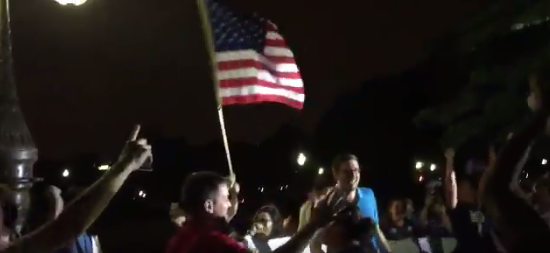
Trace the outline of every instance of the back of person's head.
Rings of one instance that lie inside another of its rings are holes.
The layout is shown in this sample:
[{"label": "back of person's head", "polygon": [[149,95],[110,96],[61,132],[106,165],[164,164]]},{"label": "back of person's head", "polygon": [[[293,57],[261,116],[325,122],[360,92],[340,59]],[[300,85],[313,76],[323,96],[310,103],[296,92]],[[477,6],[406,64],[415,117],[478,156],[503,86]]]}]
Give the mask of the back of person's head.
[{"label": "back of person's head", "polygon": [[179,205],[182,210],[189,216],[200,216],[209,212],[207,209],[212,209],[215,204],[217,196],[220,190],[220,185],[227,185],[227,179],[213,172],[203,171],[194,173],[187,177],[182,187]]},{"label": "back of person's head", "polygon": [[352,243],[359,243],[363,246],[369,248],[373,246],[369,244],[374,233],[375,224],[371,219],[362,217],[358,209],[359,208],[351,208],[346,211],[339,214],[335,221],[325,230],[323,237],[324,242],[329,248],[336,247],[344,247]]}]

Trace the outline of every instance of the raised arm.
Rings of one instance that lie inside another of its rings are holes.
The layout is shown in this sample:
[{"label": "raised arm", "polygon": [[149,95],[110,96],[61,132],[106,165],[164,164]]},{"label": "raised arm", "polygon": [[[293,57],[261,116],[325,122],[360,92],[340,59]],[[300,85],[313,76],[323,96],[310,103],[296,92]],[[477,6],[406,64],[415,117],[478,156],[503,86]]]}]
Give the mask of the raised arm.
[{"label": "raised arm", "polygon": [[454,209],[457,204],[457,185],[456,178],[454,170],[454,160],[455,152],[453,148],[450,148],[445,151],[446,164],[445,168],[444,183],[445,199],[447,207]]},{"label": "raised arm", "polygon": [[140,168],[146,159],[151,156],[151,148],[144,139],[135,141],[139,130],[139,125],[134,131],[130,140],[126,145],[118,161],[106,173],[79,197],[65,208],[58,218],[47,223],[36,231],[33,232],[10,244],[6,250],[1,253],[26,253],[51,252],[71,241],[84,232],[98,217],[108,204],[115,194],[120,188],[131,172]]}]

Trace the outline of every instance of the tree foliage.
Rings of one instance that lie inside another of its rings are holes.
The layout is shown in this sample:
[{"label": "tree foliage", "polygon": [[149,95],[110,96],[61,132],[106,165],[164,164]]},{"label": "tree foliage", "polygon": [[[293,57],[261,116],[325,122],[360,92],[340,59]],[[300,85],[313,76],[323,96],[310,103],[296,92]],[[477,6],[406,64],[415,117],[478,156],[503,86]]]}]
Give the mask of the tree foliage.
[{"label": "tree foliage", "polygon": [[446,147],[457,147],[473,138],[481,137],[490,140],[501,140],[520,123],[528,111],[525,101],[527,94],[527,77],[530,72],[549,58],[550,54],[550,0],[509,0],[505,1],[495,1],[482,13],[471,20],[452,36],[446,39],[443,47],[447,61],[457,61],[468,70],[469,80],[459,92],[437,106],[421,111],[414,120],[419,127],[428,126],[442,128],[441,144]]}]

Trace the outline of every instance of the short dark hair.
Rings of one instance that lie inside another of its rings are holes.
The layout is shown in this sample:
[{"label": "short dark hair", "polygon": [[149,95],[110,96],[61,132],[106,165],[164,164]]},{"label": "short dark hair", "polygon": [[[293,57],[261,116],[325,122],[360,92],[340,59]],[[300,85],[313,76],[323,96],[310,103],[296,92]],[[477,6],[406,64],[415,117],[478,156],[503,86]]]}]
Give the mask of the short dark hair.
[{"label": "short dark hair", "polygon": [[196,215],[204,211],[204,202],[207,200],[212,198],[215,193],[219,190],[219,186],[223,184],[227,184],[227,179],[214,172],[203,171],[194,173],[187,177],[182,187],[179,205],[182,210],[187,214],[192,215]]},{"label": "short dark hair", "polygon": [[338,170],[340,165],[344,162],[351,161],[358,161],[358,159],[355,155],[351,154],[343,154],[336,156],[337,157],[333,160],[332,167],[333,170]]}]

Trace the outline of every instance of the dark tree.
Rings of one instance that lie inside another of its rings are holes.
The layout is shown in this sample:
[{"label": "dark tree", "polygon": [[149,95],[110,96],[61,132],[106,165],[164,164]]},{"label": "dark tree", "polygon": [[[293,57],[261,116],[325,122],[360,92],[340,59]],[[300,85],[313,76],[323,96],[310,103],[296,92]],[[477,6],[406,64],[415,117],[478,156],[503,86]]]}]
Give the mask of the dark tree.
[{"label": "dark tree", "polygon": [[437,128],[442,130],[441,143],[444,147],[458,147],[474,138],[481,138],[495,142],[503,141],[508,133],[522,123],[528,112],[525,100],[528,94],[528,76],[535,69],[546,64],[550,51],[550,0],[513,0],[511,1],[495,1],[477,16],[473,18],[453,34],[445,38],[434,53],[443,62],[460,66],[461,71],[456,71],[457,76],[467,75],[469,81],[458,90],[441,96],[440,105],[422,110],[415,118],[415,122],[419,128]]}]

